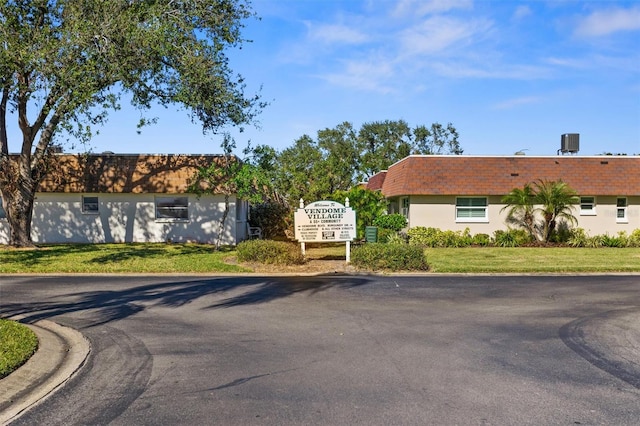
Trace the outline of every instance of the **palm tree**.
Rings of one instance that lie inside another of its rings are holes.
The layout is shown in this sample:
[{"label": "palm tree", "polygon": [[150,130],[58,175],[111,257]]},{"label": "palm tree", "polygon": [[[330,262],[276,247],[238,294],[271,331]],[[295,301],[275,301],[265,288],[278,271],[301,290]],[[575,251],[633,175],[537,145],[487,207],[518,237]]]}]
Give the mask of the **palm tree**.
[{"label": "palm tree", "polygon": [[561,180],[557,181],[547,181],[540,180],[533,183],[535,192],[534,203],[542,206],[534,210],[541,212],[544,220],[543,225],[543,235],[544,241],[548,242],[553,234],[558,220],[563,219],[573,224],[577,224],[577,219],[572,213],[572,205],[579,203],[579,199],[576,192]]},{"label": "palm tree", "polygon": [[524,228],[529,234],[532,239],[536,239],[536,225],[534,211],[534,203],[536,194],[530,184],[525,184],[523,188],[515,188],[502,198],[502,203],[507,204],[500,211],[508,210],[507,222],[514,225]]}]

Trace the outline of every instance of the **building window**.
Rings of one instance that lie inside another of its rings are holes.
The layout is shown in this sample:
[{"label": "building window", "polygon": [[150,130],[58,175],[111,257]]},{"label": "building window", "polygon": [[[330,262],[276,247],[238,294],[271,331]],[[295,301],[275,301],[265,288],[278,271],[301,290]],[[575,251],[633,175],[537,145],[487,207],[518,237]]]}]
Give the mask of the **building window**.
[{"label": "building window", "polygon": [[456,222],[487,222],[488,220],[487,197],[458,197],[456,200]]},{"label": "building window", "polygon": [[95,214],[99,212],[99,208],[98,197],[94,196],[83,196],[82,199],[82,212],[85,213],[91,214]]},{"label": "building window", "polygon": [[596,215],[596,210],[595,197],[580,197],[580,215],[585,215],[583,216],[592,215]]},{"label": "building window", "polygon": [[400,201],[400,206],[401,204],[400,210],[400,214],[402,214],[408,221],[409,217],[409,205],[410,207],[409,198],[407,197],[403,197]]},{"label": "building window", "polygon": [[628,222],[627,213],[627,199],[625,198],[617,198],[616,219],[617,223],[626,223]]},{"label": "building window", "polygon": [[156,213],[156,219],[163,220],[188,220],[188,197],[184,196],[180,197],[156,197],[155,201]]},{"label": "building window", "polygon": [[2,199],[0,196],[0,219],[6,218],[6,213],[3,207],[2,203]]}]

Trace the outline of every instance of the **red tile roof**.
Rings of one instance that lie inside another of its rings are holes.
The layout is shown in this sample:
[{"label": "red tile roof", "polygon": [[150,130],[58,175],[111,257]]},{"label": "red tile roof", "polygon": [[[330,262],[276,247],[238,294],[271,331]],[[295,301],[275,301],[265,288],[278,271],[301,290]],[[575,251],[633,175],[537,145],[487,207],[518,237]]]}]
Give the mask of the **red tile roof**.
[{"label": "red tile roof", "polygon": [[514,188],[521,188],[524,184],[538,180],[562,180],[579,193],[585,195],[617,195],[636,196],[640,195],[640,156],[609,156],[587,157],[569,156],[535,157],[520,156],[496,157],[452,156],[409,156],[389,167],[382,185],[376,180],[372,183],[372,187],[381,187],[383,194],[387,197],[410,195],[504,195]]},{"label": "red tile roof", "polygon": [[46,177],[39,186],[38,192],[89,193],[184,193],[198,168],[208,166],[215,162],[220,162],[223,157],[218,155],[153,155],[141,154],[137,155],[125,154],[80,154],[76,155],[66,154],[54,155]]}]

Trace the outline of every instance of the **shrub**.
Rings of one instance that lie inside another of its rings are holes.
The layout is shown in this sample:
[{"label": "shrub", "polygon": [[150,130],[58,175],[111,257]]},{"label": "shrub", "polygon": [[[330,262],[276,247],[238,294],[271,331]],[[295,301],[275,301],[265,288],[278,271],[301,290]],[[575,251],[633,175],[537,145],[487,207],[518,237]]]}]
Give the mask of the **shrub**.
[{"label": "shrub", "polygon": [[407,226],[407,220],[403,215],[399,214],[389,214],[385,215],[379,216],[373,221],[373,225],[377,227],[394,231],[398,232],[399,231]]},{"label": "shrub", "polygon": [[567,242],[570,246],[575,247],[588,247],[589,242],[589,238],[584,229],[580,228],[577,228],[572,230]]},{"label": "shrub", "polygon": [[625,233],[618,233],[618,236],[610,236],[607,234],[601,236],[601,242],[602,246],[607,247],[618,248],[625,247],[627,243]]},{"label": "shrub", "polygon": [[487,246],[491,244],[491,238],[489,234],[481,233],[477,234],[472,237],[472,244],[474,245],[483,246]]},{"label": "shrub", "polygon": [[437,236],[440,231],[438,229],[430,227],[415,227],[408,230],[409,244],[414,245],[426,247],[436,247]]},{"label": "shrub", "polygon": [[385,242],[388,244],[406,244],[407,242],[404,236],[396,232],[394,232],[394,233],[388,236]]},{"label": "shrub", "polygon": [[626,244],[630,247],[640,247],[640,229],[635,229],[630,235],[628,238],[628,243]]},{"label": "shrub", "polygon": [[423,249],[417,245],[369,243],[358,247],[355,247],[351,255],[351,263],[356,267],[373,270],[427,270],[428,266]]},{"label": "shrub", "polygon": [[239,261],[254,262],[269,264],[292,265],[305,263],[305,260],[297,244],[287,242],[266,240],[251,240],[241,242],[237,247],[237,256]]},{"label": "shrub", "polygon": [[471,236],[469,228],[467,228],[463,231],[453,231],[449,230],[443,231],[436,228],[415,227],[408,231],[409,241],[410,244],[426,247],[465,247],[471,245],[473,242],[473,237]]},{"label": "shrub", "polygon": [[518,247],[532,242],[531,236],[525,230],[521,229],[509,229],[506,231],[500,230],[494,231],[494,242],[496,246],[503,247]]},{"label": "shrub", "polygon": [[390,229],[378,228],[378,242],[385,243],[389,242],[389,240],[394,238],[394,237],[398,235],[398,232]]},{"label": "shrub", "polygon": [[259,204],[252,205],[250,209],[250,226],[261,227],[264,238],[285,237],[285,230],[289,228],[290,216],[290,209],[282,203],[272,202],[267,202]]}]

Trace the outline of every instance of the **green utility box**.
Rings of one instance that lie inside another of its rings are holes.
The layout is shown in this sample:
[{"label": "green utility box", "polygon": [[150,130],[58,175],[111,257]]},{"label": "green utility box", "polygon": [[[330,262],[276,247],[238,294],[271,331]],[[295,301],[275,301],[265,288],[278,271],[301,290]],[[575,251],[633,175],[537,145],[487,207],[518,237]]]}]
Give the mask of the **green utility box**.
[{"label": "green utility box", "polygon": [[372,226],[367,226],[365,229],[365,241],[368,243],[376,243],[378,239],[378,227]]}]

